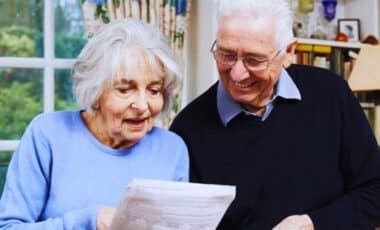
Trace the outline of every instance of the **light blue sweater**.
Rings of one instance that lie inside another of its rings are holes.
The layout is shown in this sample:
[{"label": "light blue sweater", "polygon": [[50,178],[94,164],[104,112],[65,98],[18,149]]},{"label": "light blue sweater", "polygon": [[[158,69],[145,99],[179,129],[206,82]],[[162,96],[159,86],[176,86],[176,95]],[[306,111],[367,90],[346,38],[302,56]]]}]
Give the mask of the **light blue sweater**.
[{"label": "light blue sweater", "polygon": [[182,139],[175,134],[163,129],[155,127],[139,142],[131,148],[123,150],[115,150],[100,143],[88,130],[82,120],[79,111],[65,111],[39,115],[34,119],[26,130],[18,148],[15,152],[9,166],[5,187],[0,202],[0,229],[54,229],[96,229],[96,217],[99,208],[103,206],[117,206],[122,196],[123,191],[133,178],[157,179],[181,181],[188,181],[188,151]]}]

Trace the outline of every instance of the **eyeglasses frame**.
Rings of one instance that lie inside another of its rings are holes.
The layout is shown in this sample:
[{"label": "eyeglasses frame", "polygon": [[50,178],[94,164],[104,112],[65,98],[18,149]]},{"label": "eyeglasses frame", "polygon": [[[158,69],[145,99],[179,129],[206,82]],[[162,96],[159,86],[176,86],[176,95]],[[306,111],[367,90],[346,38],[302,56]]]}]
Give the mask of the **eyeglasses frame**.
[{"label": "eyeglasses frame", "polygon": [[[260,62],[266,62],[265,68],[259,68],[257,69],[253,68],[246,64],[245,60],[244,62],[246,56],[245,56],[241,58],[243,64],[246,69],[252,72],[257,71],[262,71],[268,69],[271,63],[273,63],[274,59],[280,54],[283,49],[281,47],[271,58],[267,58]],[[214,40],[214,41],[210,49],[211,54],[212,53],[215,60],[218,63],[216,56],[215,58],[215,53],[217,50],[216,46],[217,40]],[[230,68],[236,64],[238,62],[239,58],[237,54],[235,52],[235,59],[236,59],[233,64],[231,64],[219,63],[227,66]]]}]

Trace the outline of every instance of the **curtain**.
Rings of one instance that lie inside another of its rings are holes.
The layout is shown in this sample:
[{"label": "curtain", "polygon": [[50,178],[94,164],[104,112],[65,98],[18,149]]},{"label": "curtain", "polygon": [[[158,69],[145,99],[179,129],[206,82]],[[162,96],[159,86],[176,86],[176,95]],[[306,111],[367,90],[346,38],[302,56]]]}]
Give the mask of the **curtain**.
[{"label": "curtain", "polygon": [[[82,0],[82,7],[89,38],[100,27],[104,24],[114,20],[129,17],[137,18],[145,22],[153,25],[159,28],[159,29],[169,41],[171,46],[175,51],[181,62],[184,62],[184,46],[191,0]],[[172,108],[168,117],[162,119],[161,124],[162,126],[167,127],[181,107],[181,92],[182,86],[180,86],[174,95]]]}]

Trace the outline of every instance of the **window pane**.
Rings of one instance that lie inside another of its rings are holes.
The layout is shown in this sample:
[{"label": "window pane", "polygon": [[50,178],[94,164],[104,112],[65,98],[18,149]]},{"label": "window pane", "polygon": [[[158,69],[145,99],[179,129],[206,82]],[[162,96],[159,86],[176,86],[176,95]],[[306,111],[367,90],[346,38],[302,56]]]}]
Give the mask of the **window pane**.
[{"label": "window pane", "polygon": [[2,193],[6,177],[7,170],[9,161],[11,157],[11,153],[9,152],[0,152],[0,196]]},{"label": "window pane", "polygon": [[0,150],[0,196],[2,193],[3,189],[6,178],[6,175],[9,161],[11,157],[11,152],[1,152]]},{"label": "window pane", "polygon": [[80,3],[78,3],[82,1],[72,0],[60,0],[55,2],[55,56],[59,58],[76,58],[79,53],[87,40],[86,35],[85,27]]},{"label": "window pane", "polygon": [[12,156],[12,153],[14,152],[8,151],[0,151],[0,164],[4,164],[8,163]]},{"label": "window pane", "polygon": [[42,70],[30,69],[0,68],[0,139],[19,139],[22,135],[26,127],[35,115],[42,112],[43,77]]},{"label": "window pane", "polygon": [[57,110],[76,109],[77,107],[75,100],[73,96],[73,92],[72,88],[73,86],[71,74],[71,70],[56,70],[55,73],[55,110]]},{"label": "window pane", "polygon": [[43,57],[43,1],[39,0],[0,0],[0,56],[7,56],[38,57]]}]

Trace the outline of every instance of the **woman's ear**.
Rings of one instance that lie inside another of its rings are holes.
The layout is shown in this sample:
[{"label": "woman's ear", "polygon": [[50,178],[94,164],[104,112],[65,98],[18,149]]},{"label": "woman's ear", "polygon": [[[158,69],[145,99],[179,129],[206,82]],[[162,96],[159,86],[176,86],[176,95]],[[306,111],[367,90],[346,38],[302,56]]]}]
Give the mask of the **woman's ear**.
[{"label": "woman's ear", "polygon": [[97,100],[91,105],[93,106],[91,106],[94,111],[96,111],[100,109],[100,105],[99,100]]},{"label": "woman's ear", "polygon": [[292,63],[293,57],[297,44],[297,41],[294,37],[289,44],[287,46],[285,51],[286,51],[283,63],[283,67],[285,68],[289,67]]}]

